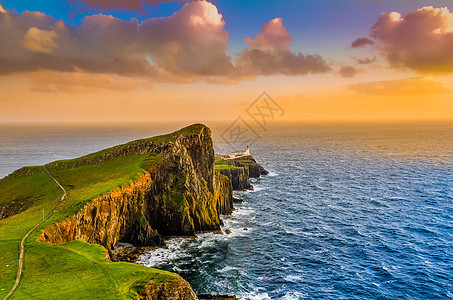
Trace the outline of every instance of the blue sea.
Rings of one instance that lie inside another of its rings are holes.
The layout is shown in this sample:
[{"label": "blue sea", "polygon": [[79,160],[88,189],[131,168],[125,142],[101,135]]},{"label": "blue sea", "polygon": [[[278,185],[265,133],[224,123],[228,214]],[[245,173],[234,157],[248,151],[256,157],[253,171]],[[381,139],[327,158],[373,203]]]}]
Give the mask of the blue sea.
[{"label": "blue sea", "polygon": [[[141,264],[177,272],[190,283],[197,293],[218,293],[260,299],[453,299],[453,123],[436,123],[291,124],[270,126],[250,148],[253,155],[271,174],[252,181],[254,191],[236,192],[235,197],[245,201],[236,205],[234,213],[224,218],[223,234],[203,233],[194,238],[176,238],[168,241],[168,246],[140,256]],[[74,157],[130,140],[166,132],[182,127],[172,124],[137,124],[133,125],[47,126],[0,126],[0,177],[24,165],[40,164],[57,159]],[[229,149],[220,136],[226,125],[212,124],[215,142],[219,149]]]}]

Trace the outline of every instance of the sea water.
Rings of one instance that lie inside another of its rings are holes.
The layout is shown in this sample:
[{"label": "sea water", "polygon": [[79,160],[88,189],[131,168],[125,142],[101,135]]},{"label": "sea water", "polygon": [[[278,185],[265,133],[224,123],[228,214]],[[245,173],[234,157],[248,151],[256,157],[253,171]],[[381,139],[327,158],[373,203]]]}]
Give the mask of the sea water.
[{"label": "sea water", "polygon": [[[203,233],[194,238],[177,238],[168,241],[168,248],[161,248],[141,256],[140,263],[178,273],[189,282],[197,293],[211,293],[230,294],[256,299],[270,298],[275,299],[453,299],[453,173],[453,123],[417,123],[413,124],[296,124],[270,127],[250,148],[253,155],[271,174],[252,181],[255,191],[235,192],[235,196],[245,201],[236,205],[234,213],[224,218],[223,234]],[[0,177],[25,164],[40,164],[56,159],[74,157],[133,139],[166,132],[171,128],[154,125],[119,126],[15,127],[0,127]],[[216,145],[226,146],[220,136],[223,127],[212,126]]]}]

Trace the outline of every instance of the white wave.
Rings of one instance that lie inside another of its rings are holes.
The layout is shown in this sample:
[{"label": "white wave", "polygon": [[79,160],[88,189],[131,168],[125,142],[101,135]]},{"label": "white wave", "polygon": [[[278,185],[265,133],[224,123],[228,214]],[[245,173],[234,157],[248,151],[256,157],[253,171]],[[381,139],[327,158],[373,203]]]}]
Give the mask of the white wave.
[{"label": "white wave", "polygon": [[239,299],[244,300],[250,299],[251,300],[271,300],[271,299],[267,293],[261,293],[257,294],[251,293],[250,294],[242,295],[239,296]]},{"label": "white wave", "polygon": [[266,176],[273,177],[280,175],[279,173],[272,171],[267,171],[270,173]]},{"label": "white wave", "polygon": [[309,294],[305,294],[300,292],[288,292],[283,296],[282,300],[295,300],[304,299],[309,296],[307,295]]},{"label": "white wave", "polygon": [[301,276],[293,275],[288,275],[284,277],[285,280],[291,282],[297,282],[302,280],[302,277]]},{"label": "white wave", "polygon": [[[243,236],[247,234],[249,234],[254,231],[253,230],[252,228],[244,227],[243,223],[239,223],[239,222],[236,223],[224,222],[226,226],[222,227],[222,232],[223,232],[226,239],[230,239],[239,236]],[[227,235],[226,231],[228,230],[230,231]]]},{"label": "white wave", "polygon": [[211,248],[215,247],[216,243],[215,238],[205,238],[198,247],[200,249],[204,249]]},{"label": "white wave", "polygon": [[176,253],[181,244],[187,240],[184,238],[173,238],[166,241],[166,247],[159,247],[152,250],[139,256],[136,262],[140,264],[144,265],[148,267],[156,267],[161,265],[168,264],[172,258],[176,255],[187,255],[183,253]]},{"label": "white wave", "polygon": [[217,271],[221,273],[232,271],[235,270],[237,270],[237,268],[231,266],[227,266],[223,268]]},{"label": "white wave", "polygon": [[261,184],[256,184],[255,183],[254,188],[253,190],[248,190],[244,192],[247,193],[251,193],[260,191],[268,189],[268,187],[267,186],[259,185]]}]

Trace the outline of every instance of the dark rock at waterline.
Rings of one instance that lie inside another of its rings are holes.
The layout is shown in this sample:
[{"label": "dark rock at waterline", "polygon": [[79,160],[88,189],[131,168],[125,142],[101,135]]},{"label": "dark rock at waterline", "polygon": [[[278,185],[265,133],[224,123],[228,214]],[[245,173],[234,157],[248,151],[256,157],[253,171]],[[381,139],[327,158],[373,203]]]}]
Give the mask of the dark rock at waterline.
[{"label": "dark rock at waterline", "polygon": [[203,295],[198,295],[198,299],[201,300],[238,300],[239,298],[235,297],[237,296],[221,295],[215,295],[201,294]]},{"label": "dark rock at waterline", "polygon": [[236,198],[233,198],[233,203],[238,204],[245,202],[244,201],[244,200]]}]

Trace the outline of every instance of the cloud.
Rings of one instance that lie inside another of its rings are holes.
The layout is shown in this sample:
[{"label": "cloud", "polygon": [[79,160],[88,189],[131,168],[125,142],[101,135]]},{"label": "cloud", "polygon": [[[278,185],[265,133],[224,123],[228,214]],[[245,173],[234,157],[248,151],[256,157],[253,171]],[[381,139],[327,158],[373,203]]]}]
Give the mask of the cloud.
[{"label": "cloud", "polygon": [[363,65],[370,64],[376,61],[376,57],[370,58],[359,58],[352,56],[353,59],[358,63]]},{"label": "cloud", "polygon": [[[19,15],[7,12],[0,12],[0,66],[0,73],[27,72],[43,69],[59,71],[74,71],[78,69],[89,72],[167,78],[172,77],[225,76],[233,72],[231,58],[225,54],[227,47],[228,34],[225,28],[225,23],[214,5],[205,1],[196,1],[186,4],[170,17],[148,19],[139,24],[134,18],[128,21],[106,15],[98,14],[85,17],[80,24],[71,28],[60,20],[56,21],[51,17],[39,12],[25,12]],[[148,55],[156,65],[151,66],[146,60]]]},{"label": "cloud", "polygon": [[149,4],[154,5],[158,5],[162,3],[173,2],[186,2],[189,0],[69,0],[75,6],[80,3],[86,4],[89,8],[96,9],[100,9],[106,11],[111,10],[115,10],[119,9],[137,11],[142,11],[145,5]]},{"label": "cloud", "polygon": [[282,18],[275,18],[270,21],[262,26],[262,32],[253,37],[249,37],[245,39],[245,43],[247,43],[250,47],[250,49],[255,49],[263,51],[290,51],[292,39],[283,23]]},{"label": "cloud", "polygon": [[144,83],[134,79],[126,78],[120,78],[119,76],[104,74],[95,74],[87,73],[79,70],[75,72],[71,72],[39,71],[26,74],[29,78],[33,86],[31,90],[37,92],[41,92],[48,93],[60,91],[70,93],[89,93],[101,89],[105,89],[119,91],[131,91],[139,88],[152,89],[152,86],[148,83]]},{"label": "cloud", "polygon": [[275,18],[262,26],[262,32],[253,37],[246,38],[245,41],[250,47],[242,51],[236,60],[236,66],[240,74],[247,75],[273,75],[278,74],[293,75],[304,75],[312,73],[327,73],[331,68],[321,56],[316,54],[312,55],[291,51],[291,43],[292,39],[283,23],[282,18]]},{"label": "cloud", "polygon": [[431,95],[452,93],[452,90],[443,83],[435,80],[429,77],[415,77],[396,80],[378,81],[372,82],[363,82],[350,85],[349,88],[357,93],[367,95],[389,96],[402,95],[410,96],[425,95]]},{"label": "cloud", "polygon": [[447,7],[441,8],[435,8],[428,6],[410,12],[403,18],[399,12],[382,13],[374,25],[370,30],[370,36],[377,42],[377,46],[381,51],[391,65],[396,68],[407,68],[420,73],[453,73],[453,15]]},{"label": "cloud", "polygon": [[256,76],[282,74],[290,76],[329,72],[331,68],[321,56],[316,54],[307,54],[291,51],[291,39],[281,18],[277,18],[262,26],[262,32],[244,40],[250,46],[240,53],[234,61],[226,54],[229,35],[225,28],[225,22],[214,4],[203,0],[187,3],[178,11],[168,17],[147,19],[139,23],[137,19],[123,20],[110,15],[100,14],[89,15],[82,19],[80,24],[70,27],[61,20],[57,20],[40,12],[25,12],[19,15],[0,9],[0,75],[22,72],[34,72],[40,70],[48,70],[62,72],[82,72],[146,78],[156,81],[173,82],[191,82],[201,79],[215,83],[228,83],[252,79]]},{"label": "cloud", "polygon": [[354,66],[341,66],[338,71],[338,74],[343,77],[347,78],[351,78],[360,73],[363,72],[362,70]]},{"label": "cloud", "polygon": [[45,30],[41,30],[35,27],[30,27],[25,34],[23,43],[24,47],[32,52],[43,53],[51,53],[57,46],[57,45],[54,39],[57,37],[57,33],[54,31]]},{"label": "cloud", "polygon": [[351,48],[358,48],[367,46],[371,46],[375,44],[375,42],[374,41],[370,39],[365,37],[362,37],[355,40],[351,43]]}]

